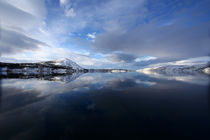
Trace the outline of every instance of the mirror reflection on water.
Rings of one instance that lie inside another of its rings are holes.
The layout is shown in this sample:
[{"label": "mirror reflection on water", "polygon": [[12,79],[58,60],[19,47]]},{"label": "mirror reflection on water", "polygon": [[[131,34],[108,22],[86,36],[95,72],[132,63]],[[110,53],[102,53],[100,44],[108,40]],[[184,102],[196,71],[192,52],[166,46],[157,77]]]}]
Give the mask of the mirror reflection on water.
[{"label": "mirror reflection on water", "polygon": [[199,76],[176,76],[172,77],[156,75],[147,75],[136,72],[129,72],[125,73],[75,73],[68,75],[59,75],[40,77],[14,76],[2,77],[1,82],[0,107],[0,136],[3,140],[10,139],[20,140],[31,139],[62,139],[95,138],[131,138],[135,139],[160,138],[165,138],[176,139],[181,137],[190,138],[207,138],[209,135],[209,109],[210,105],[209,88],[209,77],[205,75]]}]

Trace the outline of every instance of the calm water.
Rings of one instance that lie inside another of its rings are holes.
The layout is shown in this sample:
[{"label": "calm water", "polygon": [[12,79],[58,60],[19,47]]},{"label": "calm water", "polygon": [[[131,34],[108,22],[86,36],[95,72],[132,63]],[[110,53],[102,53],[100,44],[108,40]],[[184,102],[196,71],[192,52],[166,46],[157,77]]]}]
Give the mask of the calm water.
[{"label": "calm water", "polygon": [[121,138],[134,139],[182,139],[197,139],[204,140],[209,138],[210,99],[208,77],[165,77],[149,76],[134,72],[128,73],[96,73],[74,74],[73,75],[26,79],[16,78],[1,79],[0,110],[0,139],[5,140],[9,139],[14,140],[32,140],[47,139],[51,140],[56,139],[62,140],[71,139],[87,139],[91,138],[104,139],[117,139]]}]

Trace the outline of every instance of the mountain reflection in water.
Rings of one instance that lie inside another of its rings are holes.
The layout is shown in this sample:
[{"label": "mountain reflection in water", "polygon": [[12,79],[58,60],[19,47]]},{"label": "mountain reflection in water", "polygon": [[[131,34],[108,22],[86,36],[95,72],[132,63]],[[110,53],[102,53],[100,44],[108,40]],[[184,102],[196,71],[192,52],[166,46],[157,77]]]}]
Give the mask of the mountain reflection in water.
[{"label": "mountain reflection in water", "polygon": [[28,139],[32,140],[43,139],[65,139],[94,138],[123,138],[136,139],[161,138],[174,139],[183,138],[190,139],[194,138],[205,139],[209,137],[209,111],[208,76],[202,79],[202,85],[198,82],[187,82],[188,80],[179,81],[173,78],[163,78],[152,76],[148,76],[140,73],[132,72],[127,73],[74,73],[70,75],[50,75],[43,77],[8,76],[1,79],[0,110],[0,139],[4,140],[8,139],[23,140]]}]

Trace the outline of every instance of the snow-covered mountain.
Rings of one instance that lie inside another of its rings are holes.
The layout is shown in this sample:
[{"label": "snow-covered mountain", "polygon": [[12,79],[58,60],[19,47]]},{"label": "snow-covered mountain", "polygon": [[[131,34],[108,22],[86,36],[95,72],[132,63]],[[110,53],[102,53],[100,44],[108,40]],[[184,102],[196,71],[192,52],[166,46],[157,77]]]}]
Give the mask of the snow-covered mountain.
[{"label": "snow-covered mountain", "polygon": [[143,72],[145,73],[146,71],[155,72],[160,74],[164,74],[170,76],[177,75],[181,75],[192,74],[199,73],[210,74],[209,69],[209,67],[210,57],[197,57],[199,58],[194,58],[178,61],[163,63],[161,63],[150,65],[144,68],[137,70],[139,72]]},{"label": "snow-covered mountain", "polygon": [[159,78],[164,79],[181,81],[191,83],[200,84],[204,85],[208,84],[209,80],[210,70],[209,61],[210,63],[210,58],[208,57],[202,57],[197,58],[193,58],[179,61],[170,62],[166,63],[162,63],[151,65],[150,65],[147,67],[140,69],[139,69],[136,71],[147,75],[151,77]]},{"label": "snow-covered mountain", "polygon": [[53,61],[49,61],[41,62],[43,64],[49,64],[59,66],[71,67],[75,70],[81,70],[85,69],[83,68],[76,63],[71,60],[67,58],[61,58],[57,59]]},{"label": "snow-covered mountain", "polygon": [[67,74],[75,72],[87,72],[88,70],[81,67],[79,65],[72,61],[66,58],[62,58],[52,61],[48,61],[33,63],[8,63],[0,62],[0,74],[3,75],[13,74],[34,75],[41,75],[60,74]]},{"label": "snow-covered mountain", "polygon": [[205,72],[205,69],[209,66],[202,64],[200,65],[195,65],[191,66],[185,65],[169,65],[156,67],[143,69],[144,70],[138,70],[141,71],[148,71],[148,70],[152,72],[156,72],[157,73],[166,75],[171,76],[175,76],[179,75],[177,76],[184,75],[193,75],[197,73],[203,73],[208,74],[210,73],[206,70]]},{"label": "snow-covered mountain", "polygon": [[76,63],[69,59],[65,58],[61,58],[59,59],[50,61],[46,61],[34,63],[10,63],[0,62],[0,75],[7,75],[11,74],[22,75],[45,75],[60,74],[58,75],[65,74],[71,74],[75,72],[129,72],[129,70],[123,69],[87,69],[83,68]]}]

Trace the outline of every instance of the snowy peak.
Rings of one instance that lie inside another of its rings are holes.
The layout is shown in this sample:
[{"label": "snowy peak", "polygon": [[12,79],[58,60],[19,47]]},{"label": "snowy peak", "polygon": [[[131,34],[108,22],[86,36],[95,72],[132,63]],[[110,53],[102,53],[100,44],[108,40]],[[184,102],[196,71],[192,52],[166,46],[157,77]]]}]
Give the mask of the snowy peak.
[{"label": "snowy peak", "polygon": [[58,59],[54,60],[56,61],[51,61],[51,65],[52,64],[60,66],[64,66],[71,67],[76,70],[82,70],[83,68],[76,63],[71,60],[67,58],[60,58]]}]

